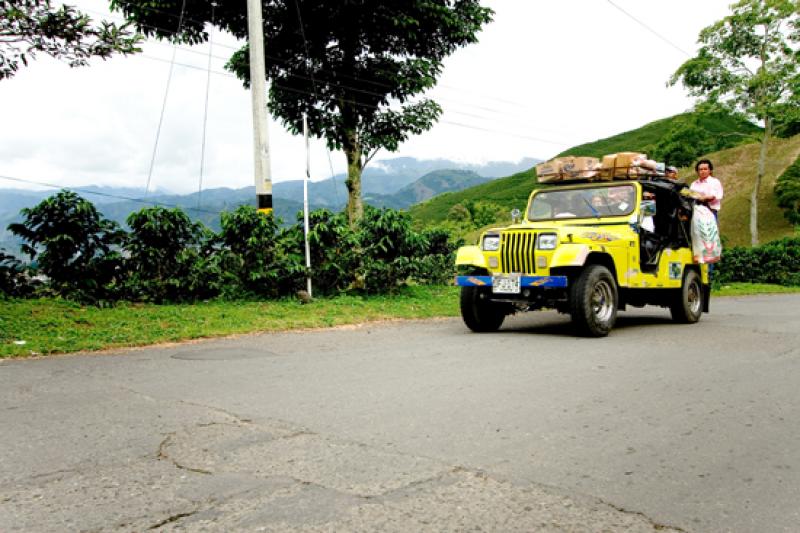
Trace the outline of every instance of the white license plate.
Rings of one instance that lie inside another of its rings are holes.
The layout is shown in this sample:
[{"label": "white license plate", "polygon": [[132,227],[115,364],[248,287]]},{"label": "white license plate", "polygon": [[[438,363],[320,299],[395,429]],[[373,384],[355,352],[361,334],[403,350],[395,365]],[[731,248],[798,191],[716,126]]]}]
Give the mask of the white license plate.
[{"label": "white license plate", "polygon": [[499,275],[493,276],[492,285],[493,293],[497,293],[516,294],[520,293],[520,277],[512,275],[510,276]]}]

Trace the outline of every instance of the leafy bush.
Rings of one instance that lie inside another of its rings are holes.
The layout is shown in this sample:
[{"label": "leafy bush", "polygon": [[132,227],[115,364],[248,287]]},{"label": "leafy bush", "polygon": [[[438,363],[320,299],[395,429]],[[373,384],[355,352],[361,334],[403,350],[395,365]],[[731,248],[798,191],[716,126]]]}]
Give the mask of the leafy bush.
[{"label": "leafy bush", "polygon": [[23,222],[9,225],[9,231],[26,241],[22,246],[22,251],[37,261],[37,269],[49,279],[48,287],[55,294],[83,301],[99,301],[115,298],[122,259],[117,246],[123,242],[125,234],[115,222],[103,218],[92,203],[69,191],[63,190],[55,195],[44,200],[36,206],[22,209]]},{"label": "leafy bush", "polygon": [[208,266],[214,264],[210,257],[213,249],[207,244],[211,235],[201,224],[192,222],[186,214],[178,208],[151,207],[129,214],[127,221],[131,231],[125,244],[129,256],[126,261],[127,279],[125,283],[126,295],[130,299],[156,302],[179,301],[190,301],[194,299],[214,296],[218,289],[208,271]]},{"label": "leafy bush", "polygon": [[789,237],[751,248],[745,247],[734,247],[726,250],[720,263],[714,268],[714,282],[720,284],[735,282],[769,283],[790,286],[800,285],[800,237]]},{"label": "leafy bush", "polygon": [[[234,298],[276,298],[289,295],[304,287],[306,274],[302,220],[283,230],[274,217],[262,215],[247,205],[221,215],[221,231],[217,236],[201,224],[193,222],[182,210],[151,207],[130,214],[127,221],[131,233],[126,234],[113,223],[103,220],[92,204],[64,190],[31,210],[23,210],[27,220],[12,229],[28,241],[24,249],[39,260],[41,271],[49,277],[44,287],[53,293],[83,301],[101,301],[116,297],[160,303],[190,301],[215,297]],[[390,209],[377,209],[367,206],[363,220],[353,230],[344,212],[336,214],[324,209],[310,213],[311,276],[316,294],[334,294],[351,291],[373,293],[388,293],[408,284],[447,283],[452,275],[454,252],[461,242],[452,242],[451,232],[441,228],[417,232],[412,229],[409,214]],[[0,290],[3,294],[22,295],[30,283],[21,264],[11,257],[0,253]],[[468,208],[488,218],[495,208],[471,203]]]},{"label": "leafy bush", "polygon": [[795,225],[800,225],[800,157],[795,162],[786,169],[777,179],[774,191],[778,202],[779,207],[784,208],[784,217],[791,223]]},{"label": "leafy bush", "polygon": [[[309,213],[309,241],[311,261],[311,273],[315,294],[334,294],[351,288],[359,264],[360,242],[356,232],[350,228],[345,212],[335,213],[327,209],[319,209]],[[285,231],[281,239],[287,251],[292,251],[298,264],[305,265],[303,226],[302,217],[298,213],[298,223]],[[305,266],[301,268],[305,273]]]},{"label": "leafy bush", "polygon": [[0,298],[7,297],[23,297],[32,293],[34,289],[34,284],[27,274],[27,268],[16,258],[6,253],[4,249],[0,248]]},{"label": "leafy bush", "polygon": [[273,298],[293,293],[299,288],[304,271],[299,257],[288,253],[285,238],[279,236],[278,230],[279,222],[272,215],[264,216],[251,206],[241,206],[234,211],[222,213],[219,239],[223,249],[217,251],[221,258],[222,272],[225,280],[221,288],[226,297],[264,297]]},{"label": "leafy bush", "polygon": [[359,229],[359,239],[361,243],[360,266],[354,286],[371,293],[391,292],[404,285],[411,283],[443,283],[449,281],[453,271],[453,255],[458,243],[451,243],[449,233],[442,229],[427,230],[419,233],[412,230],[410,217],[407,213],[388,209],[377,210],[368,208]]}]

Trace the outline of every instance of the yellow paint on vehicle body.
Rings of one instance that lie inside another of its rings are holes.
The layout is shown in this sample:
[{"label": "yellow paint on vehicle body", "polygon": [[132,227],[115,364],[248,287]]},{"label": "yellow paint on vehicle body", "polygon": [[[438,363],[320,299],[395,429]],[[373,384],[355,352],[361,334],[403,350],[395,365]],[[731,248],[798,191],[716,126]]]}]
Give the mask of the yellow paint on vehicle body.
[{"label": "yellow paint on vehicle body", "polygon": [[[619,216],[613,217],[527,221],[504,228],[492,228],[492,233],[517,233],[531,231],[541,234],[556,233],[558,245],[552,250],[535,250],[536,264],[531,266],[537,271],[524,274],[550,276],[553,268],[564,267],[583,267],[590,259],[613,264],[619,287],[635,288],[680,289],[687,268],[699,269],[702,283],[708,284],[708,265],[699,265],[695,262],[689,247],[662,250],[655,268],[651,270],[642,263],[640,240],[641,236],[634,228],[640,218],[642,188],[639,183],[633,183],[636,190],[637,202],[632,212],[623,219]],[[486,269],[492,274],[500,271],[500,251],[490,252],[482,251],[479,246],[464,246],[457,251],[456,265],[470,265]],[[498,266],[494,268],[489,267],[489,258],[495,258]],[[534,191],[529,200],[529,212],[531,199],[538,191]]]},{"label": "yellow paint on vehicle body", "polygon": [[470,265],[482,268],[487,268],[486,260],[483,251],[481,251],[480,247],[475,245],[463,246],[458,249],[456,257],[456,265]]}]

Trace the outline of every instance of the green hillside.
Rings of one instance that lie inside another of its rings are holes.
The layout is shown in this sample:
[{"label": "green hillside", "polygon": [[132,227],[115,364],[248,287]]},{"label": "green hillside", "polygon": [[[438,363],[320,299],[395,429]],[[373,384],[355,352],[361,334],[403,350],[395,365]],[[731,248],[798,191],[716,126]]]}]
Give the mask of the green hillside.
[{"label": "green hillside", "polygon": [[534,168],[505,178],[500,178],[487,183],[456,192],[443,193],[425,202],[412,206],[409,211],[416,226],[423,227],[437,224],[444,221],[453,206],[470,200],[495,203],[510,210],[516,208],[523,210],[533,187],[537,186]]},{"label": "green hillside", "polygon": [[739,117],[722,113],[706,114],[684,113],[649,123],[637,129],[626,132],[607,138],[577,146],[564,151],[554,157],[569,155],[591,156],[600,158],[604,155],[624,151],[648,152],[650,147],[659,141],[664,134],[677,124],[696,118],[700,126],[716,137],[730,138],[730,143],[725,146],[732,146],[740,144],[748,135],[760,133],[760,128]]},{"label": "green hillside", "polygon": [[[715,162],[715,175],[723,181],[726,195],[720,220],[721,232],[727,246],[749,244],[749,197],[754,179],[759,147],[756,142],[704,155]],[[538,186],[534,169],[457,192],[442,194],[423,203],[412,206],[409,211],[417,227],[425,227],[444,223],[453,205],[471,202],[484,202],[498,205],[506,213],[515,208],[524,209],[531,191]],[[769,154],[769,161],[760,192],[759,216],[760,240],[764,242],[795,233],[794,229],[783,217],[782,210],[777,207],[773,192],[775,180],[800,154],[800,135],[787,139],[773,139]],[[659,139],[659,132],[668,130],[678,121],[686,120],[688,113],[649,123],[641,128],[566,150],[559,155],[582,155],[600,157],[605,154],[623,151],[643,151]],[[758,133],[758,128],[734,117],[720,116],[718,122],[701,122],[703,126],[718,135],[746,140],[745,134]],[[682,168],[678,174],[689,183],[694,178],[693,168]]]}]

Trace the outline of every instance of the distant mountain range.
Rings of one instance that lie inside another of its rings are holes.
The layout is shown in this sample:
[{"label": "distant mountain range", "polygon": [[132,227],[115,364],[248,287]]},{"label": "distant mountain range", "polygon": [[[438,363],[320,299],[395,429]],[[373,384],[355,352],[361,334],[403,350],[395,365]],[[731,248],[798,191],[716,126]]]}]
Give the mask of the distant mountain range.
[{"label": "distant mountain range", "polygon": [[[462,190],[504,176],[532,168],[539,160],[526,158],[518,162],[492,162],[481,165],[467,164],[443,159],[425,160],[404,157],[373,162],[365,170],[362,176],[363,201],[373,206],[403,209],[442,193]],[[145,202],[143,189],[96,186],[74,188],[77,192],[97,206],[105,217],[123,224],[129,214],[145,206],[155,204],[181,207],[193,218],[216,230],[219,230],[219,213],[243,205],[255,203],[255,188],[251,186],[238,189],[217,188],[184,195],[158,191],[151,193]],[[18,242],[5,230],[9,224],[20,220],[19,213],[23,207],[32,207],[53,194],[56,190],[34,191],[15,189],[0,189],[0,246],[12,253],[18,252]],[[325,180],[309,182],[309,204],[311,209],[326,208],[339,212],[347,203],[347,195],[344,173]],[[303,180],[296,180],[273,183],[273,202],[276,215],[289,225],[295,222],[303,204]]]}]

